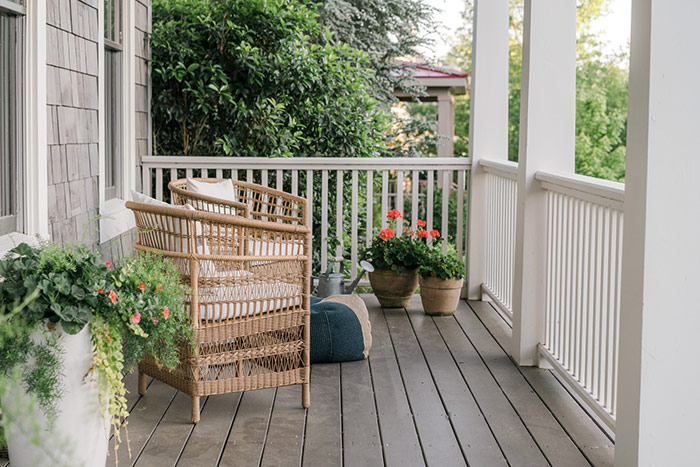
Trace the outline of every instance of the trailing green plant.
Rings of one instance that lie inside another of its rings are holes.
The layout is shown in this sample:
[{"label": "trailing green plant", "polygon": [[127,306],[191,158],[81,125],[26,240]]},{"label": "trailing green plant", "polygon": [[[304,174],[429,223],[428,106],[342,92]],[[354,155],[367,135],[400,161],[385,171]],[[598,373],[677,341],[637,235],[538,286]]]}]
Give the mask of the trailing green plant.
[{"label": "trailing green plant", "polygon": [[449,242],[447,245],[447,252],[443,255],[442,248],[443,242],[448,241],[440,237],[431,247],[423,249],[423,255],[418,272],[424,278],[433,277],[445,280],[454,279],[462,279],[465,275],[465,266],[463,262],[459,260],[455,246]]},{"label": "trailing green plant", "polygon": [[120,438],[120,427],[126,426],[127,409],[123,381],[124,373],[132,369],[147,351],[163,366],[174,368],[179,362],[179,350],[182,344],[192,344],[193,337],[184,303],[186,291],[174,266],[162,258],[152,254],[126,259],[117,265],[102,260],[98,254],[84,247],[60,246],[45,242],[37,248],[22,244],[12,249],[0,263],[0,377],[8,378],[20,369],[21,379],[26,389],[36,400],[50,420],[56,415],[56,402],[61,396],[60,378],[62,366],[59,326],[66,334],[77,334],[89,325],[93,347],[93,366],[85,376],[86,380],[96,381],[103,410],[115,431],[115,454]]}]

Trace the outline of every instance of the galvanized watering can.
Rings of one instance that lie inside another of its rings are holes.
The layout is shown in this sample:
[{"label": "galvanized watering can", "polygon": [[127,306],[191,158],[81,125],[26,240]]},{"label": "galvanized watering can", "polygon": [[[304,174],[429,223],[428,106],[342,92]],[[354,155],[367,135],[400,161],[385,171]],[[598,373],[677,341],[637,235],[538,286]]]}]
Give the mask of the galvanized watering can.
[{"label": "galvanized watering can", "polygon": [[[334,258],[326,268],[326,272],[322,273],[319,277],[311,277],[318,280],[316,295],[323,298],[333,295],[344,294],[348,294],[352,293],[363,276],[366,271],[371,272],[375,270],[371,264],[364,260],[360,262],[361,270],[357,277],[346,287],[347,278],[345,279],[343,271],[344,267],[343,258]],[[332,273],[333,263],[340,263],[340,271],[337,273]]]}]

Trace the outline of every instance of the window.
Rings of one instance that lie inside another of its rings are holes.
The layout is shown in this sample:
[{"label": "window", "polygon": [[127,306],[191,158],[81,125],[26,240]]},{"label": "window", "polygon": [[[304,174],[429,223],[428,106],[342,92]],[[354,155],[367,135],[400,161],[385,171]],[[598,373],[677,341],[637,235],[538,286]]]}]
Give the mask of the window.
[{"label": "window", "polygon": [[122,145],[122,57],[121,0],[104,0],[105,30],[105,40],[104,71],[105,93],[105,194],[106,200],[121,196],[122,165],[123,152]]},{"label": "window", "polygon": [[23,97],[24,59],[24,19],[25,11],[21,2],[10,2],[6,0],[0,0],[0,235],[22,230],[22,163],[24,159]]}]

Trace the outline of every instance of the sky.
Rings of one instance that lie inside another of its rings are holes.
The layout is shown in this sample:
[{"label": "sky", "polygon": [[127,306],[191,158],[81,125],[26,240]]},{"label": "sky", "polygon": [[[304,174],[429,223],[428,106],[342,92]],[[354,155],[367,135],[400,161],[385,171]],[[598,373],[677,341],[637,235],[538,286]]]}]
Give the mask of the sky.
[{"label": "sky", "polygon": [[[435,43],[431,49],[425,51],[428,58],[443,58],[450,49],[455,34],[462,22],[461,14],[464,7],[464,0],[428,0],[428,3],[438,9],[436,19],[440,26],[433,35]],[[596,22],[594,29],[599,31],[601,37],[607,44],[605,51],[609,53],[617,52],[622,47],[626,47],[629,39],[631,18],[631,0],[612,0],[610,13]]]}]

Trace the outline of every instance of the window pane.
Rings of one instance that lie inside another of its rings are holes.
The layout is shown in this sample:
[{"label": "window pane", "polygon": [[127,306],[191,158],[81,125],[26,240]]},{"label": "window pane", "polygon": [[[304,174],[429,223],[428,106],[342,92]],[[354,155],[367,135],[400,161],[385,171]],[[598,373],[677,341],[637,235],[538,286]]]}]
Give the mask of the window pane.
[{"label": "window pane", "polygon": [[122,150],[121,143],[122,139],[121,116],[121,52],[109,49],[105,49],[105,56],[105,172],[106,199],[110,199],[119,196],[121,173]]},{"label": "window pane", "polygon": [[0,235],[13,231],[18,230],[17,220],[20,209],[18,192],[20,176],[19,170],[22,153],[22,101],[21,84],[23,63],[22,61],[23,17],[6,14],[0,14]]},{"label": "window pane", "polygon": [[121,44],[121,0],[104,0],[105,38],[116,43]]}]

